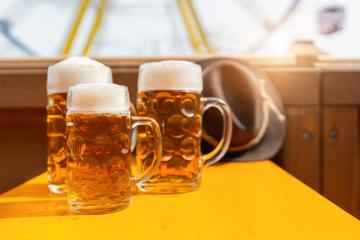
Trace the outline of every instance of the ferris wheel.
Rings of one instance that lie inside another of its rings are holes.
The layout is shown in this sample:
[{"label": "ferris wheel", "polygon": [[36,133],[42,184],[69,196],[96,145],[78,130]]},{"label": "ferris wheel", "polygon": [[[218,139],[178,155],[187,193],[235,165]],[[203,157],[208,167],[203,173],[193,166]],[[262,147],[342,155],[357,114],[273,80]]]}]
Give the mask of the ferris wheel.
[{"label": "ferris wheel", "polygon": [[[163,12],[176,10],[183,23],[183,29],[176,28],[172,29],[171,37],[163,39],[155,37],[143,43],[141,48],[137,48],[137,52],[148,51],[154,55],[161,53],[163,45],[169,45],[168,49],[177,47],[179,36],[176,34],[180,31],[185,31],[193,53],[197,54],[217,52],[221,53],[228,52],[244,54],[256,53],[266,42],[297,10],[302,0],[280,0],[272,1],[250,0],[232,0],[222,1],[222,6],[218,6],[218,1],[197,0],[148,1],[84,0],[76,1],[77,8],[74,12],[72,21],[67,30],[67,36],[63,37],[62,47],[60,45],[58,54],[69,54],[76,38],[81,28],[81,24],[87,11],[92,10],[94,14],[90,29],[83,39],[81,54],[86,55],[91,51],[93,45],[101,44],[101,41],[94,41],[102,37],[99,29],[106,27],[101,23],[113,14],[126,14],[127,9],[131,14],[138,14],[133,9],[145,9],[149,12],[163,8]],[[0,34],[15,48],[27,55],[41,55],[41,52],[34,50],[34,47],[19,35],[13,34],[13,30],[26,14],[30,14],[35,5],[45,3],[50,4],[64,4],[64,1],[32,0],[12,0],[6,9],[0,12]],[[345,12],[341,7],[329,4],[319,12],[319,30],[321,34],[329,34],[342,28]],[[211,14],[219,14],[223,9],[223,15],[215,19]],[[121,5],[121,12],[114,11],[116,4]],[[154,11],[154,16],[163,13]],[[172,22],[174,17],[170,17],[167,21]],[[141,14],[137,17],[142,18]]]}]

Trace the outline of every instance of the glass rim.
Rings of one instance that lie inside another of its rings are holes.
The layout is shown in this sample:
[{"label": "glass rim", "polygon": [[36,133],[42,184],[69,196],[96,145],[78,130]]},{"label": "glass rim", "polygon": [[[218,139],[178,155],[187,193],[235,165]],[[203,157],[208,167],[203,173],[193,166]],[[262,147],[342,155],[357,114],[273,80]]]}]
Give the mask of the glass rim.
[{"label": "glass rim", "polygon": [[121,114],[131,114],[130,108],[129,110],[118,110],[120,109],[112,110],[103,110],[105,109],[97,110],[92,110],[80,109],[82,110],[77,109],[75,110],[67,110],[66,114],[68,115],[71,114],[114,114],[112,115]]},{"label": "glass rim", "polygon": [[162,92],[166,91],[173,92],[180,92],[191,93],[195,93],[202,94],[203,92],[204,91],[200,91],[191,89],[177,89],[179,90],[175,89],[157,89],[151,90],[152,89],[148,90],[141,90],[139,91],[138,89],[137,93],[155,92]]},{"label": "glass rim", "polygon": [[[113,83],[86,83],[82,84],[78,84],[70,87],[67,97],[67,105],[66,109],[70,112],[80,112],[107,113],[126,112],[130,110],[130,105],[129,92],[127,86],[117,84]],[[85,98],[85,101],[80,100]],[[112,99],[111,102],[107,100]]]}]

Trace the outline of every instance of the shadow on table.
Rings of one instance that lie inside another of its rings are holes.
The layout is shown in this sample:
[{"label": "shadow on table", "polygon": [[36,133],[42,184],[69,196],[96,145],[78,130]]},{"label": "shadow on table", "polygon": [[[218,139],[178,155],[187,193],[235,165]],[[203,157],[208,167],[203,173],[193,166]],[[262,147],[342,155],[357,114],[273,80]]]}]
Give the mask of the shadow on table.
[{"label": "shadow on table", "polygon": [[47,184],[26,184],[15,188],[1,195],[1,197],[28,197],[43,198],[47,198],[57,196],[62,196],[54,194],[48,189]]},{"label": "shadow on table", "polygon": [[58,199],[54,200],[53,198],[48,200],[30,201],[24,201],[4,202],[0,202],[0,219],[5,218],[29,217],[53,216],[65,216],[72,215],[68,207],[66,199],[62,200]]},{"label": "shadow on table", "polygon": [[1,195],[0,202],[0,218],[32,217],[47,216],[63,216],[72,215],[70,211],[67,203],[67,199],[66,195],[59,195],[51,193],[48,189],[47,184],[28,184],[22,185],[8,192]]}]

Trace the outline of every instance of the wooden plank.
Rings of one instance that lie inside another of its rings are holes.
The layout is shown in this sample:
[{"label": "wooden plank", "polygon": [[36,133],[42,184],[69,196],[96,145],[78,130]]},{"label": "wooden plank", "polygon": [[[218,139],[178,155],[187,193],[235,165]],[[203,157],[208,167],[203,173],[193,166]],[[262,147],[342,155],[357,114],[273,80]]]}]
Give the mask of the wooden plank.
[{"label": "wooden plank", "polygon": [[303,107],[298,106],[286,107],[287,122],[288,120],[287,131],[283,147],[276,160],[276,162],[294,176],[315,190],[320,192],[320,109],[318,106],[312,107],[307,106]]},{"label": "wooden plank", "polygon": [[[178,60],[197,61],[210,58],[230,58],[236,60],[244,60],[249,62],[259,67],[292,67],[297,66],[296,59],[290,56],[280,57],[269,57],[247,56],[241,56],[231,57],[227,55],[222,56],[222,55],[217,54],[215,55],[207,55],[185,56],[166,56],[138,57],[128,57],[124,58],[118,57],[95,57],[93,58],[103,63],[108,66],[113,67],[128,65],[138,65],[145,62],[168,60],[170,59],[174,60]],[[0,58],[0,69],[26,69],[35,68],[39,69],[41,68],[46,69],[49,65],[60,61],[64,59],[64,57],[52,57],[48,58],[44,57],[14,58]]]},{"label": "wooden plank", "polygon": [[[37,70],[39,69],[27,70],[0,70],[0,92],[0,108],[43,108],[47,105],[46,94],[46,70]],[[126,84],[131,91],[132,101],[136,94],[137,69],[131,68],[123,68],[119,69],[114,69],[113,72],[114,82],[120,84]]]},{"label": "wooden plank", "polygon": [[[43,108],[46,104],[46,69],[20,69],[6,70],[2,69],[0,72],[0,84],[3,88],[0,88],[0,108]],[[277,88],[285,104],[319,104],[319,73],[316,71],[310,71],[304,72],[296,70],[291,70],[271,68],[266,71]],[[123,65],[119,64],[113,67],[114,82],[128,85],[131,92],[133,102],[136,93],[137,71],[137,65]]]},{"label": "wooden plank", "polygon": [[325,55],[320,55],[318,57],[316,65],[323,66],[328,66],[332,67],[341,66],[358,65],[360,64],[360,60],[359,58],[349,57],[338,57],[338,55],[335,59],[333,56]]},{"label": "wooden plank", "polygon": [[99,239],[128,239],[132,238],[149,240],[156,239],[259,239],[357,239],[360,235],[360,222],[303,184],[269,161],[243,163],[227,163],[204,169],[202,186],[196,191],[184,194],[162,195],[152,195],[140,194],[133,197],[132,205],[127,209],[116,213],[101,215],[71,215],[68,211],[65,197],[49,194],[46,188],[46,176],[43,175],[5,194],[0,197],[0,239],[82,239],[86,240]]},{"label": "wooden plank", "polygon": [[31,70],[33,71],[26,70],[10,71],[8,70],[0,72],[0,108],[41,108],[45,107],[46,103],[46,70]]},{"label": "wooden plank", "polygon": [[46,169],[46,114],[45,109],[16,109],[8,110],[2,109],[0,112],[0,164],[0,193],[13,187],[38,174]]},{"label": "wooden plank", "polygon": [[282,99],[285,104],[292,105],[300,104],[301,105],[307,104],[310,105],[315,105],[320,103],[320,90],[321,70],[314,68],[264,68],[263,70],[269,77],[273,82],[275,86],[279,92]]},{"label": "wooden plank", "polygon": [[324,143],[323,150],[323,194],[332,201],[355,216],[360,217],[360,194],[359,177],[360,173],[359,156],[359,112],[357,107],[325,107],[323,111],[323,139]]},{"label": "wooden plank", "polygon": [[360,105],[360,65],[356,68],[352,67],[353,68],[345,68],[338,70],[324,69],[323,78],[323,100],[324,104],[339,104]]}]

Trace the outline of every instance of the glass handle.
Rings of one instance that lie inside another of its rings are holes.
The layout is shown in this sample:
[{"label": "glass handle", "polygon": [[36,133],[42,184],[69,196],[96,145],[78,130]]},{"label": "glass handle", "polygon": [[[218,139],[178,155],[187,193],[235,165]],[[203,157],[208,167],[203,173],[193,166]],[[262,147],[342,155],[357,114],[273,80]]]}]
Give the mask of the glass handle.
[{"label": "glass handle", "polygon": [[130,104],[130,111],[133,116],[136,116],[137,114],[136,108],[135,107],[133,103],[131,101]]},{"label": "glass handle", "polygon": [[227,103],[219,98],[211,97],[205,97],[200,100],[204,103],[204,108],[203,113],[210,108],[214,107],[218,109],[222,115],[223,121],[222,137],[217,146],[210,153],[203,155],[202,160],[205,166],[209,166],[219,161],[226,153],[230,145],[232,134],[232,115],[231,110]]},{"label": "glass handle", "polygon": [[151,128],[153,132],[154,137],[153,142],[154,140],[154,156],[150,165],[146,170],[139,174],[139,176],[133,176],[133,180],[134,179],[136,184],[142,183],[146,181],[154,175],[157,171],[160,165],[162,152],[162,140],[160,128],[158,124],[154,119],[147,117],[133,116],[132,119],[132,129],[136,128],[138,126],[147,126]]}]

